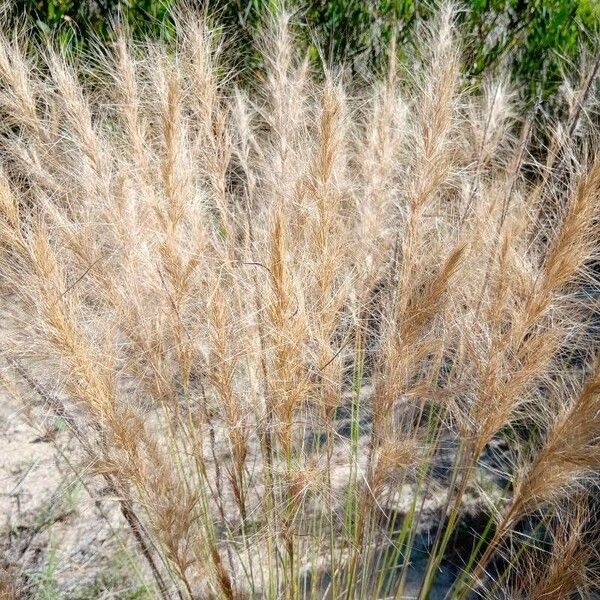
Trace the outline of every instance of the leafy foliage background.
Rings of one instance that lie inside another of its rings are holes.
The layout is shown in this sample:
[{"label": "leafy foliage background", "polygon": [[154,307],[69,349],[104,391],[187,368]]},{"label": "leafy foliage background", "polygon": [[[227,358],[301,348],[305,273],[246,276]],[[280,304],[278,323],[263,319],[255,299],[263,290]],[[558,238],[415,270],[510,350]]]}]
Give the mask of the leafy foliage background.
[{"label": "leafy foliage background", "polygon": [[[600,19],[600,3],[595,0],[466,0],[461,11],[462,28],[468,53],[466,63],[469,76],[475,81],[508,62],[512,77],[524,99],[531,103],[550,100],[563,79],[563,74],[577,72],[581,47],[594,51]],[[395,37],[400,54],[410,50],[416,24],[430,18],[436,8],[433,4],[416,0],[291,0],[285,6],[297,11],[303,24],[298,34],[315,61],[321,55],[328,61],[345,63],[355,70],[381,64],[390,40]],[[170,9],[178,4],[176,0],[16,0],[7,9],[9,19],[33,21],[36,34],[53,36],[66,46],[84,46],[95,38],[111,38],[116,15],[126,20],[136,37],[169,37],[172,27]],[[266,19],[282,6],[277,0],[198,0],[190,5],[207,12],[236,42],[229,44],[237,67],[247,73],[260,66],[258,55],[253,49],[252,41],[264,26]]]}]

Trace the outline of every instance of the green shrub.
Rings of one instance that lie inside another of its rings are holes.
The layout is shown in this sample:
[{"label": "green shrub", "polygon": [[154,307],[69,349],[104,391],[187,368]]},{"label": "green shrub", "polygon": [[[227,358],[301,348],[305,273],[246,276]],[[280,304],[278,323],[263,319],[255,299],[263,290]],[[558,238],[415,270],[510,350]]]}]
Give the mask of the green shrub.
[{"label": "green shrub", "polygon": [[[505,63],[510,65],[512,76],[523,97],[531,102],[551,99],[563,79],[563,69],[572,70],[582,46],[590,46],[600,19],[600,5],[592,0],[467,0],[459,17],[469,51],[465,61],[466,74],[476,81]],[[344,62],[356,70],[381,66],[391,39],[396,38],[399,48],[412,43],[415,23],[430,19],[433,11],[430,5],[416,0],[379,0],[371,2],[360,0],[306,1],[293,0],[288,5],[295,7],[305,25],[298,36],[314,58],[319,56],[313,41],[317,39],[325,59],[337,64]],[[102,2],[67,0],[18,0],[13,3],[12,16],[27,14],[34,20],[40,33],[54,33],[65,44],[84,46],[92,37],[111,38],[111,18],[120,13],[137,37],[156,37],[171,29],[170,7],[178,4],[172,0],[106,0]],[[277,10],[277,0],[210,0],[201,4],[236,42],[231,48],[232,59],[247,72],[260,64],[260,56],[254,49],[253,40],[264,28],[267,17]]]}]

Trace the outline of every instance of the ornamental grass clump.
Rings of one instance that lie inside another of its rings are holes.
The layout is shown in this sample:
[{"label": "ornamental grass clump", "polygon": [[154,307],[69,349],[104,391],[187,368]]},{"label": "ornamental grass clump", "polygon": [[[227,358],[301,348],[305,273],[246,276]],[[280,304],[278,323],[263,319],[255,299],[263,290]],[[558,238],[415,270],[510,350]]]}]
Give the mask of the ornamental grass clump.
[{"label": "ornamental grass clump", "polygon": [[596,326],[600,158],[584,103],[594,99],[594,67],[583,72],[565,123],[540,128],[540,112],[524,111],[504,78],[473,89],[463,77],[453,9],[443,8],[407,64],[397,64],[392,46],[385,77],[372,72],[352,81],[341,65],[328,65],[318,72],[297,52],[288,16],[278,17],[260,42],[265,71],[248,74],[244,85],[221,59],[222,34],[191,13],[178,14],[175,42],[135,43],[123,29],[116,43],[81,56],[68,55],[51,45],[31,48],[17,31],[0,39],[0,289],[7,342],[1,352],[24,389],[66,420],[92,467],[120,507],[157,598],[468,598],[569,598],[597,586],[597,482],[600,465],[600,375]]}]

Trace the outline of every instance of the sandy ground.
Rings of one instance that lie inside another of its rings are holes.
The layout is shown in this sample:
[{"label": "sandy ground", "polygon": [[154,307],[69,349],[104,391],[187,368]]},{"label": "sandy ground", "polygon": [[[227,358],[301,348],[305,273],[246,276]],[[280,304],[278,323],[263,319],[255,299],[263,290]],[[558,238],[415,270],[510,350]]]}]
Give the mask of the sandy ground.
[{"label": "sandy ground", "polygon": [[[115,501],[103,492],[99,479],[93,476],[75,437],[67,424],[51,412],[31,389],[22,397],[16,398],[5,391],[0,392],[0,529],[0,565],[6,579],[19,589],[18,597],[52,599],[65,598],[70,599],[115,598],[134,599],[147,597],[133,561],[132,540]],[[415,556],[415,565],[409,572],[407,591],[409,596],[420,582],[421,567],[419,558]],[[429,502],[434,514],[441,499],[433,497]],[[442,587],[450,582],[440,577]],[[407,493],[404,498],[410,500],[411,494]],[[102,500],[93,501],[91,496]],[[399,505],[396,510],[404,511]]]},{"label": "sandy ground", "polygon": [[[56,414],[34,389],[19,376],[20,387],[13,385],[15,374],[8,362],[0,362],[0,600],[19,598],[85,600],[112,598],[135,600],[150,597],[143,583],[143,563],[133,550],[133,539],[120,512],[117,501],[103,489],[102,479],[93,475],[69,423]],[[439,471],[439,481],[424,502],[423,531],[418,534],[406,585],[407,598],[419,589],[433,529],[444,501],[449,467],[452,463],[454,448],[450,445],[447,454],[440,455],[434,471]],[[453,568],[442,568],[432,595],[432,600],[442,599],[454,576]],[[389,509],[398,514],[406,513],[414,492],[409,484]],[[481,502],[479,494],[467,494],[465,509],[476,515]],[[338,424],[340,440],[350,425],[342,419]],[[2,594],[2,579],[6,589],[11,588],[16,592],[11,596]],[[29,373],[34,384],[42,379],[41,374]],[[335,472],[344,475],[341,462]],[[47,397],[53,390],[42,390]]]},{"label": "sandy ground", "polygon": [[[23,396],[5,391],[0,391],[0,527],[0,568],[6,580],[19,590],[17,597],[49,600],[60,599],[79,600],[101,598],[139,599],[149,597],[144,588],[140,559],[134,560],[133,542],[115,501],[102,488],[100,478],[93,476],[76,439],[68,424],[52,412],[34,391],[27,388]],[[406,584],[407,598],[418,591],[427,554],[427,541],[444,497],[438,490],[424,504],[425,519],[422,552],[415,553]],[[452,571],[440,573],[431,599],[442,598],[452,579]],[[412,498],[412,488],[408,486],[393,510],[404,514]],[[2,370],[7,388],[12,390],[9,367]],[[451,458],[440,457],[440,472],[446,471],[444,462],[452,463]]]},{"label": "sandy ground", "polygon": [[3,389],[0,394],[0,570],[6,587],[17,591],[17,597],[53,599],[116,598],[143,598],[144,592],[132,562],[131,542],[115,502],[108,497],[95,502],[90,497],[90,491],[103,497],[97,481],[88,472],[90,467],[81,460],[78,445],[67,425],[60,418],[43,411],[42,404],[31,395],[26,401],[16,399]]}]

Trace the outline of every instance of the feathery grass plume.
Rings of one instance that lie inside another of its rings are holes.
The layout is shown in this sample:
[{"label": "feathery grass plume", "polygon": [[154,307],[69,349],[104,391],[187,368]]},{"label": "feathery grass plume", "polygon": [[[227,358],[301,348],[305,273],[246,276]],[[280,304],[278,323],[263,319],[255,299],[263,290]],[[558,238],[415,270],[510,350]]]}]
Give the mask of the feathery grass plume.
[{"label": "feathery grass plume", "polygon": [[581,391],[570,406],[564,408],[555,415],[542,446],[537,451],[531,462],[522,473],[515,475],[515,487],[511,501],[505,513],[498,522],[494,535],[477,563],[472,575],[474,577],[481,575],[496,548],[521,518],[539,509],[548,503],[557,502],[571,494],[597,473],[600,464],[598,460],[598,443],[600,439],[600,423],[598,418],[600,414],[598,368],[595,366],[594,372],[587,379]]},{"label": "feathery grass plume", "polygon": [[587,476],[593,476],[598,467],[598,455],[600,404],[600,381],[596,372],[586,382],[580,394],[571,405],[557,414],[549,430],[545,442],[526,471],[517,481],[511,512],[517,517],[536,508],[541,504],[557,497],[563,497],[569,488]]},{"label": "feathery grass plume", "polygon": [[[175,15],[175,41],[136,43],[122,26],[113,46],[75,58],[52,47],[28,48],[19,32],[0,37],[0,315],[6,327],[0,354],[14,370],[25,400],[34,393],[66,414],[97,476],[105,480],[128,523],[152,583],[151,595],[163,598],[424,598],[450,584],[449,597],[466,597],[474,586],[487,584],[487,568],[500,569],[498,591],[511,585],[522,561],[500,561],[506,550],[527,554],[531,540],[516,533],[533,512],[543,524],[553,523],[553,508],[576,490],[590,491],[600,466],[596,458],[599,434],[597,374],[585,378],[585,360],[596,347],[593,330],[600,165],[591,139],[581,148],[561,139],[561,165],[531,147],[532,115],[523,115],[503,77],[475,91],[463,79],[454,8],[443,6],[408,65],[400,65],[392,46],[387,73],[353,80],[340,64],[315,73],[295,48],[288,14],[278,15],[258,43],[266,67],[241,85],[222,63],[220,49],[227,32],[215,32],[189,10]],[[574,556],[593,559],[572,549],[559,531],[542,589],[569,575]],[[563,529],[587,539],[589,522],[568,511]],[[540,202],[562,207],[551,222],[541,217]]]},{"label": "feathery grass plume", "polygon": [[563,599],[571,598],[576,592],[584,595],[591,571],[588,567],[597,553],[595,546],[597,541],[597,523],[593,524],[590,532],[591,517],[585,506],[585,497],[573,500],[573,506],[567,508],[566,516],[559,514],[556,524],[551,532],[551,547],[548,557],[540,557],[544,562],[544,566],[532,564],[530,572],[526,572],[524,586],[519,586],[516,596],[539,600],[552,598]]}]

